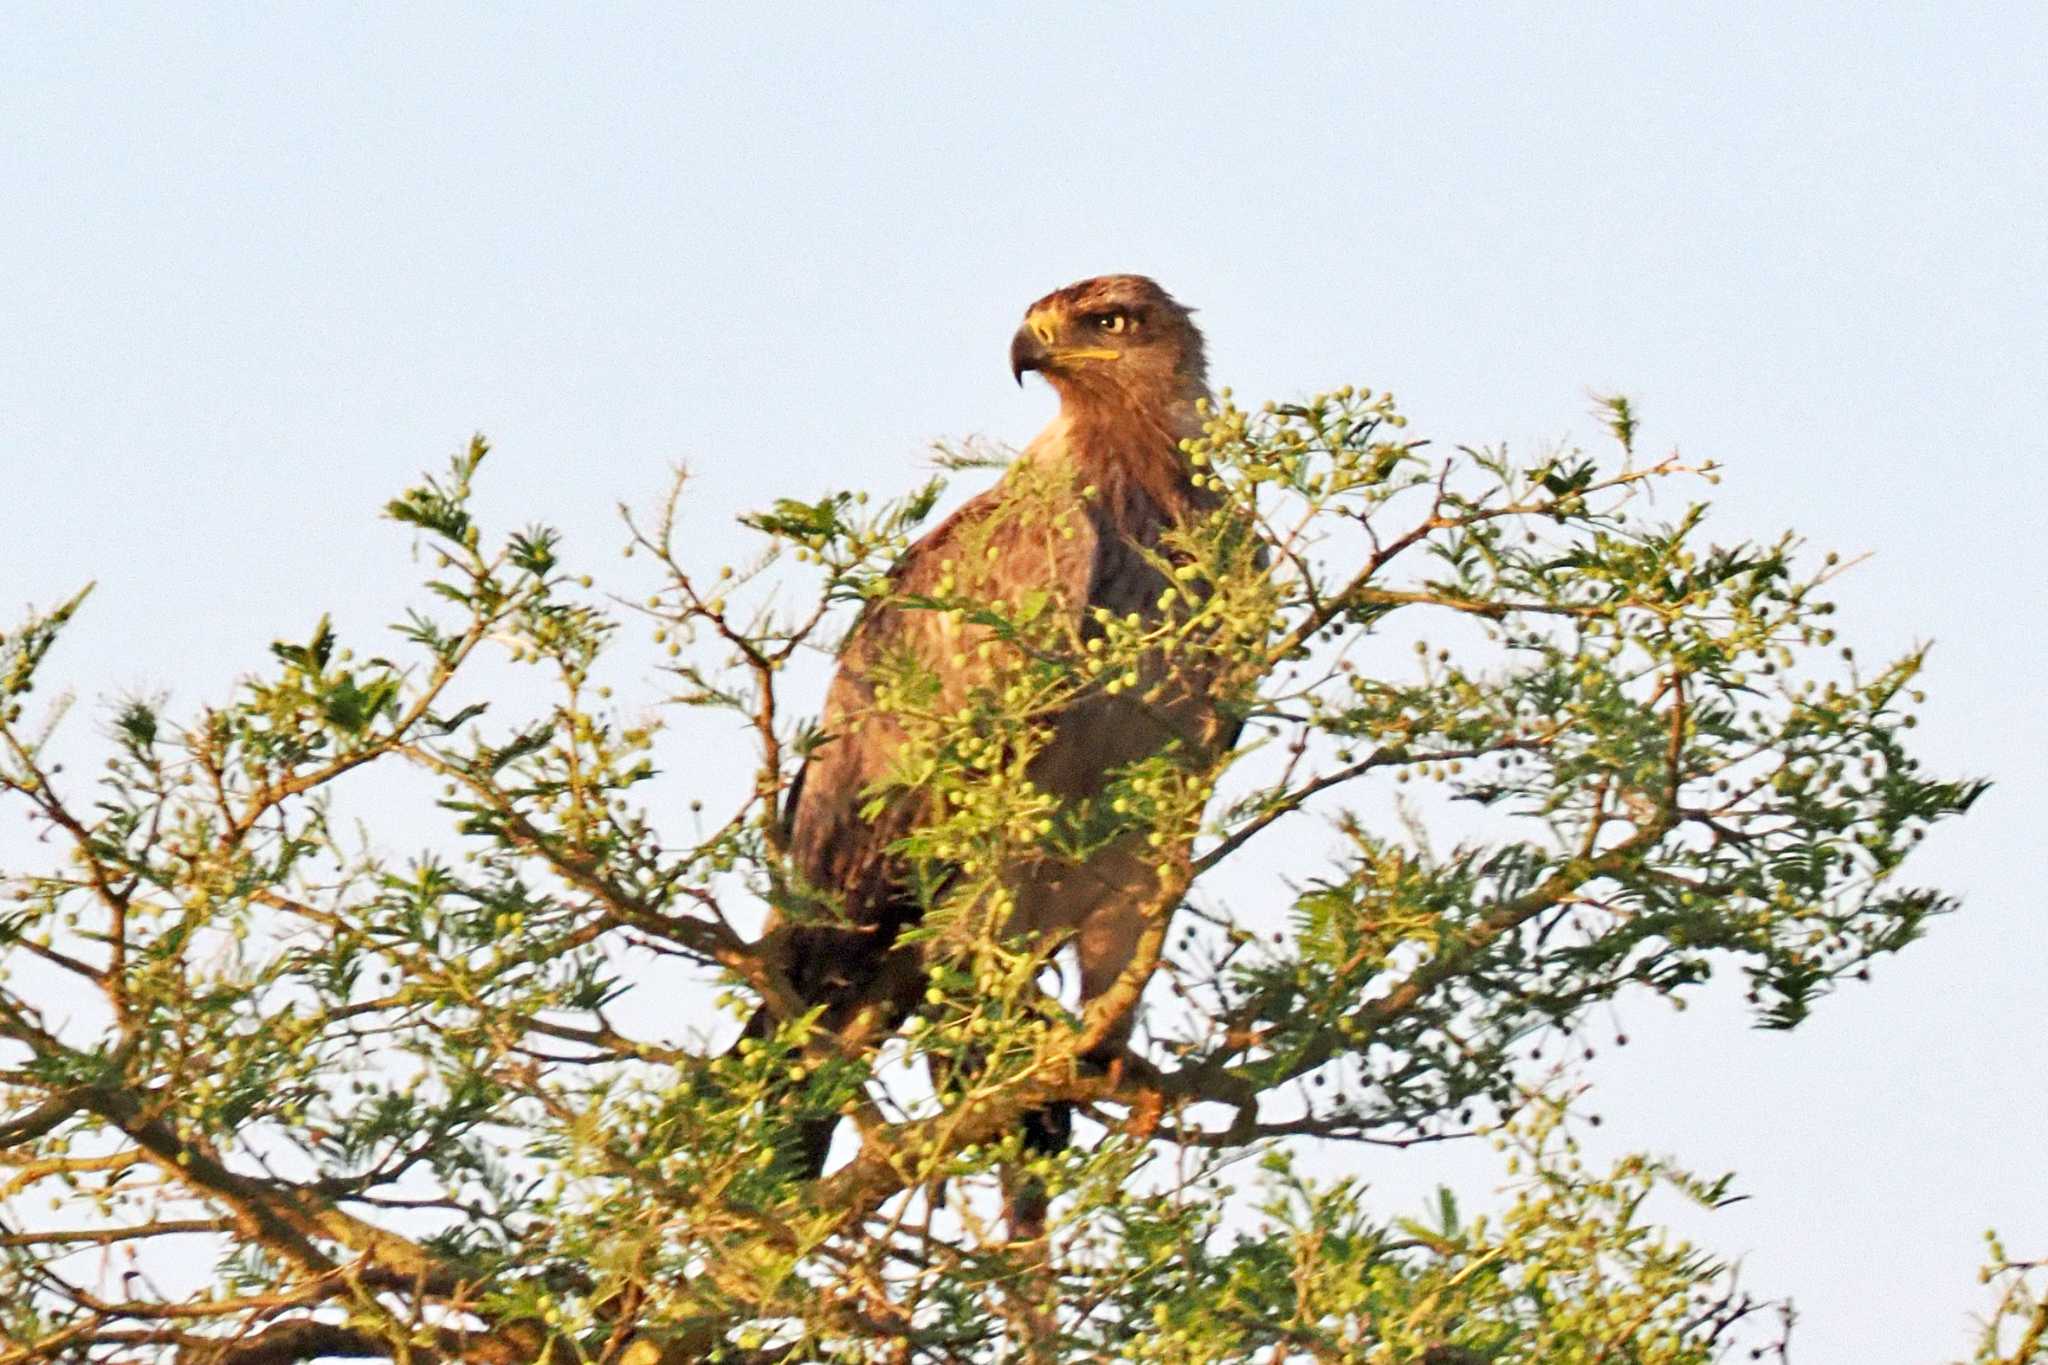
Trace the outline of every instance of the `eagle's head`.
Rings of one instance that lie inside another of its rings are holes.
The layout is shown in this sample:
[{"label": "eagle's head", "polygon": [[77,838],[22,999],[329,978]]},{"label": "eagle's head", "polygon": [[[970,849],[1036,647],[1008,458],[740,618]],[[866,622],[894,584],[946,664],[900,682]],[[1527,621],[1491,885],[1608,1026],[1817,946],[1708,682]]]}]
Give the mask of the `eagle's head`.
[{"label": "eagle's head", "polygon": [[1120,273],[1087,279],[1048,294],[1031,305],[1010,349],[1011,368],[1020,385],[1025,370],[1039,371],[1061,395],[1063,403],[1146,407],[1191,401],[1206,394],[1206,364],[1203,340],[1187,309],[1148,277]]}]

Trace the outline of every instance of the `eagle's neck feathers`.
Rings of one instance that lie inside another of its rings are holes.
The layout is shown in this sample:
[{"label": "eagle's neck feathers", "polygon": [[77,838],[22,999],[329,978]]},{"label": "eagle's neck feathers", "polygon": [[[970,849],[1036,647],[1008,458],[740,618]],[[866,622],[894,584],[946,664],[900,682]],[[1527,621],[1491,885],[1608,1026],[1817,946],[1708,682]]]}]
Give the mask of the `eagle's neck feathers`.
[{"label": "eagle's neck feathers", "polygon": [[1143,496],[1173,520],[1181,520],[1210,501],[1191,483],[1192,470],[1180,442],[1200,435],[1203,425],[1194,405],[1204,391],[1150,402],[1068,400],[1054,420],[1027,449],[1026,460],[1064,463],[1081,486],[1095,485],[1113,505],[1134,494]]}]

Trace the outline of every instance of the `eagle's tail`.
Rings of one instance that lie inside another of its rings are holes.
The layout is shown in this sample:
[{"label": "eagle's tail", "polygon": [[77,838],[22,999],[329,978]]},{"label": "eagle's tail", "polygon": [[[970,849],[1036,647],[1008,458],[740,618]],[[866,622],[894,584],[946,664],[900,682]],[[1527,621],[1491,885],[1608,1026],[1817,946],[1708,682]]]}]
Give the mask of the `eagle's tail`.
[{"label": "eagle's tail", "polygon": [[[865,1041],[871,1048],[901,1027],[915,1007],[925,987],[924,972],[915,952],[898,944],[878,942],[875,933],[832,925],[806,925],[789,932],[788,978],[807,1006],[823,1006],[816,1026],[830,1034],[844,1036],[866,1017]],[[807,1073],[791,1079],[775,1096],[784,1126],[777,1144],[787,1169],[796,1179],[815,1180],[822,1174],[841,1114],[806,1104]],[[746,1040],[764,1041],[774,1036],[781,1022],[766,1004],[758,1007],[732,1048],[735,1052]]]}]

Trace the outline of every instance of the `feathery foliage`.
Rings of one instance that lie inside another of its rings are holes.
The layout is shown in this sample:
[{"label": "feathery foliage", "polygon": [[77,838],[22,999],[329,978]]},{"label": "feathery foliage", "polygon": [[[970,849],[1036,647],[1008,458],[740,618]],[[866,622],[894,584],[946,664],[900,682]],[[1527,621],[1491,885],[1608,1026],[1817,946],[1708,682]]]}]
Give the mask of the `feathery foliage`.
[{"label": "feathery foliage", "polygon": [[[1790,538],[1718,543],[1681,494],[1715,471],[1636,457],[1634,411],[1607,399],[1612,454],[1432,453],[1383,395],[1345,389],[1298,405],[1216,408],[1186,455],[1235,512],[1180,534],[1161,556],[1180,610],[1071,631],[1033,602],[942,593],[905,604],[984,624],[991,683],[947,710],[914,659],[892,672],[882,698],[913,737],[891,782],[928,793],[935,816],[904,845],[928,894],[926,1005],[895,1040],[822,1034],[751,932],[766,904],[790,905],[779,811],[814,733],[792,671],[859,607],[894,594],[888,567],[941,496],[935,483],[896,503],[836,492],[750,517],[764,553],[738,571],[693,564],[677,523],[681,486],[630,535],[655,584],[603,597],[545,526],[499,535],[474,519],[481,441],[386,509],[426,547],[435,575],[383,654],[352,655],[326,621],[196,715],[133,698],[113,708],[100,773],[60,773],[28,703],[78,597],[0,640],[0,796],[55,857],[0,874],[0,1363],[81,1359],[245,1365],[340,1356],[416,1361],[957,1360],[1699,1362],[1770,1341],[1777,1320],[1720,1261],[1645,1220],[1656,1193],[1716,1206],[1729,1187],[1640,1156],[1597,1170],[1580,1159],[1571,1080],[1530,1059],[1614,999],[1687,996],[1733,974],[1765,1026],[1783,1029],[1953,905],[1900,870],[1928,826],[1967,809],[1981,785],[1923,773],[1908,747],[1920,654],[1866,664],[1836,640],[1829,586],[1842,567]],[[1156,851],[1147,933],[1119,986],[1079,1011],[1030,945],[1004,940],[1004,865],[1123,840]],[[1096,689],[1145,689],[1164,671],[1197,670],[1248,728],[1234,756],[1159,755],[1122,771],[1098,801],[1061,805],[1023,775],[1051,714]],[[1425,1217],[1380,1207],[1362,1177],[1409,1147],[1465,1134],[1501,1150],[1506,1191],[1444,1193]],[[774,1156],[792,1081],[853,1120],[851,1152],[819,1181],[793,1180]],[[2043,1361],[2037,1269],[1993,1251],[2005,1295],[1980,1360]],[[675,774],[655,763],[723,712],[752,734],[751,771]],[[1024,1173],[1054,1196],[1044,1240],[1006,1240],[993,1192]],[[1058,1156],[1026,1151],[1018,1119],[1050,1100],[1084,1105],[1084,1137]],[[605,680],[645,670],[625,624],[653,632],[660,689],[617,700]],[[437,842],[376,815],[405,798],[436,802],[454,828]],[[1105,1071],[1080,1062],[1143,1004],[1129,1053]],[[476,681],[489,653],[536,670],[532,688]],[[725,1046],[757,1002],[783,1020],[774,1037]],[[724,803],[686,812],[682,775],[724,791]]]}]

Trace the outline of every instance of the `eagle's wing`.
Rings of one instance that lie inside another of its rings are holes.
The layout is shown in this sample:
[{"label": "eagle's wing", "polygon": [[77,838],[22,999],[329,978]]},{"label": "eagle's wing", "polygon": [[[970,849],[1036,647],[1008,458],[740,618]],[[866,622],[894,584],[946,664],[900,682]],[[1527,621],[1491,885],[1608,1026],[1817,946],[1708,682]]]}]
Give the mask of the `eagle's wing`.
[{"label": "eagle's wing", "polygon": [[[907,736],[896,707],[880,704],[877,691],[912,665],[936,686],[920,703],[954,709],[993,674],[978,648],[992,632],[950,612],[906,605],[906,598],[1020,604],[1033,595],[1041,623],[1079,640],[1094,631],[1093,611],[1156,619],[1167,580],[1156,563],[1169,531],[1202,508],[1194,498],[1170,509],[1111,465],[1098,486],[1082,487],[1058,422],[1027,449],[998,485],[973,499],[910,548],[892,571],[890,600],[874,603],[848,632],[822,714],[821,737],[789,791],[785,833],[795,885],[771,927],[789,983],[829,1032],[844,1033],[869,1009],[878,1032],[892,1032],[915,1007],[927,984],[919,955],[899,946],[899,935],[918,920],[922,906],[899,847],[927,816],[928,799],[916,788],[891,784]],[[1071,802],[1095,798],[1118,769],[1176,746],[1193,755],[1230,747],[1236,725],[1215,711],[1205,669],[1159,659],[1144,667],[1146,683],[1131,693],[1092,688],[1062,708],[1027,772],[1038,788]],[[1119,978],[1145,925],[1158,856],[1136,831],[1075,863],[1051,855],[1023,858],[1004,872],[1016,908],[1008,927],[1050,947],[1071,937],[1077,949],[1082,995],[1089,999]],[[836,1115],[800,1117],[796,1128],[806,1170],[822,1169]],[[1032,1118],[1040,1145],[1058,1145],[1063,1108]],[[774,1023],[764,1006],[747,1031],[759,1037]]]},{"label": "eagle's wing", "polygon": [[[787,808],[788,847],[801,895],[817,905],[787,930],[785,967],[798,994],[836,1016],[875,1000],[877,983],[902,975],[884,966],[898,934],[920,913],[915,894],[905,883],[905,865],[891,850],[925,817],[925,800],[913,790],[881,791],[907,736],[892,709],[877,704],[877,687],[905,656],[936,679],[939,705],[959,705],[989,671],[976,650],[988,631],[942,612],[889,601],[875,604],[856,622],[841,649],[840,668],[827,693],[820,739],[792,787]],[[1084,619],[1095,572],[1095,542],[1078,499],[1029,484],[1029,451],[1020,470],[966,504],[910,548],[891,572],[891,599],[960,597],[1015,601],[1024,590],[1045,590],[1048,610],[1065,615],[1078,631]],[[1075,525],[1076,534],[1060,535],[1062,520]],[[922,982],[903,982],[912,999]]]}]

